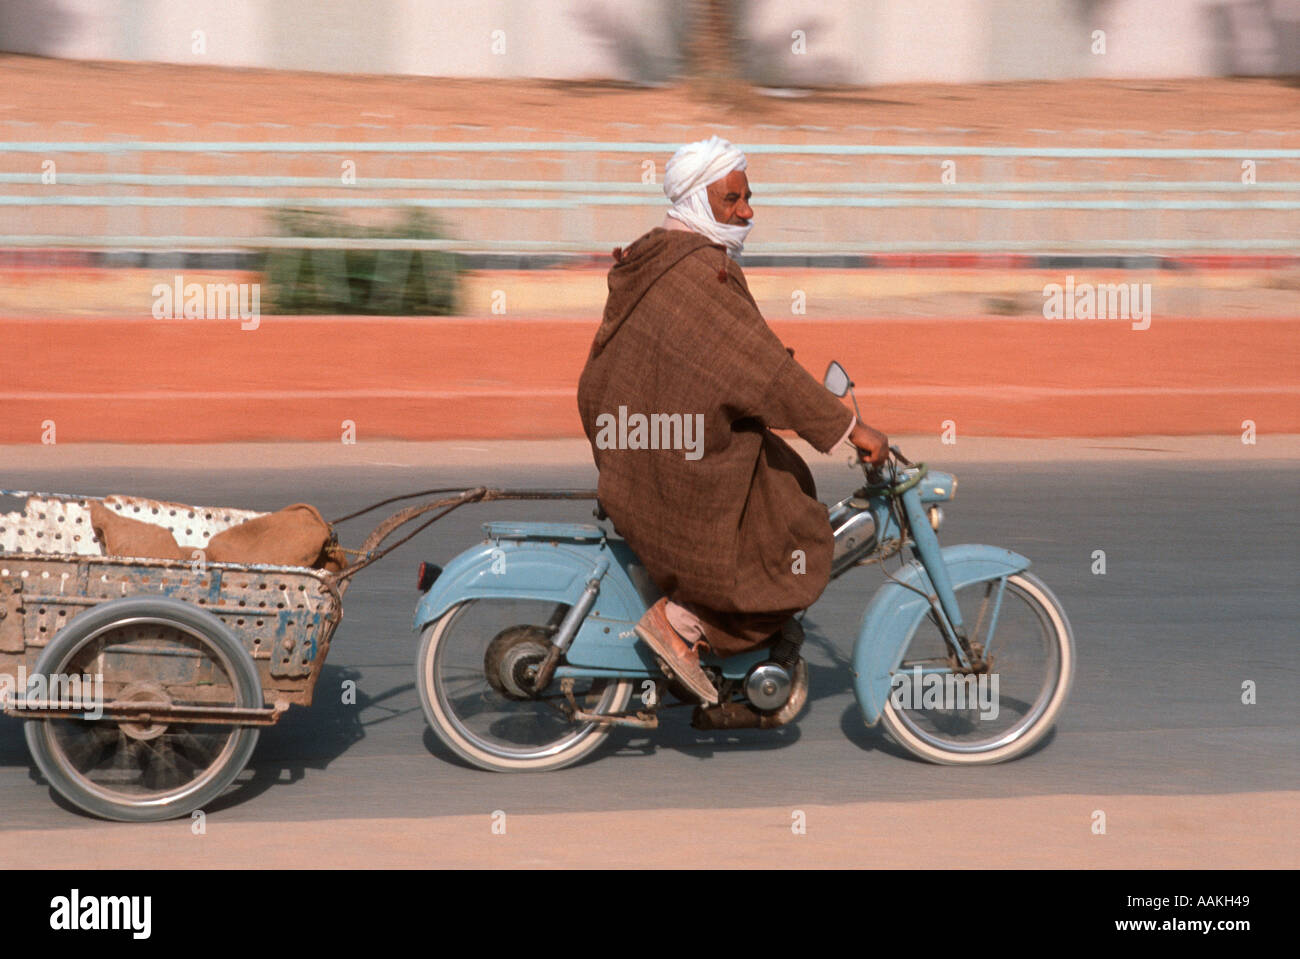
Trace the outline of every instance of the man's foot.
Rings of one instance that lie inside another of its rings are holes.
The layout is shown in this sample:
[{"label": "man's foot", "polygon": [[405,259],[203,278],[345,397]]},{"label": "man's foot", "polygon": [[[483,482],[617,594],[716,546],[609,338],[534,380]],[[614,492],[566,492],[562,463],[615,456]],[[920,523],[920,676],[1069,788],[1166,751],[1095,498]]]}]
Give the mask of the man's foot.
[{"label": "man's foot", "polygon": [[666,671],[682,683],[706,705],[716,705],[718,701],[717,691],[699,664],[699,652],[678,635],[669,622],[665,612],[667,598],[661,598],[647,610],[635,627],[635,632],[657,655]]}]

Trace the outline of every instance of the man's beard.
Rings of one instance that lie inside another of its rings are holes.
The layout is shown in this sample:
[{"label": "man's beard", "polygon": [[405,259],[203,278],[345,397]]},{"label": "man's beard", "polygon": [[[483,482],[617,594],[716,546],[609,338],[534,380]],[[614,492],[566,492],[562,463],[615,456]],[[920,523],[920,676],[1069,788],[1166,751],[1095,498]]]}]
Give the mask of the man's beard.
[{"label": "man's beard", "polygon": [[668,216],[678,220],[696,232],[726,247],[729,255],[734,259],[738,258],[743,250],[744,243],[752,226],[752,222],[743,226],[717,223],[707,199],[707,187],[701,186],[691,194],[683,198],[668,211]]}]

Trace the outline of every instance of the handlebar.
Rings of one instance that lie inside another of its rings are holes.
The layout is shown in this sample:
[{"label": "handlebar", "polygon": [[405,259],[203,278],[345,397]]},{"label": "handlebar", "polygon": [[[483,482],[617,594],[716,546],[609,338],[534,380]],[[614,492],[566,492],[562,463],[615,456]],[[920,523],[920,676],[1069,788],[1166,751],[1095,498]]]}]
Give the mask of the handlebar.
[{"label": "handlebar", "polygon": [[923,463],[915,464],[917,471],[914,476],[894,487],[891,491],[892,495],[898,496],[910,490],[920,483],[928,473],[928,467]]},{"label": "handlebar", "polygon": [[[914,463],[905,457],[897,446],[890,446],[890,457],[882,467],[873,467],[864,461],[859,461],[866,477],[868,489],[878,489],[887,488],[889,495],[899,496],[911,490],[923,480],[928,473],[928,466],[924,463]],[[915,469],[915,474],[898,483],[898,470],[895,463],[907,468]]]}]

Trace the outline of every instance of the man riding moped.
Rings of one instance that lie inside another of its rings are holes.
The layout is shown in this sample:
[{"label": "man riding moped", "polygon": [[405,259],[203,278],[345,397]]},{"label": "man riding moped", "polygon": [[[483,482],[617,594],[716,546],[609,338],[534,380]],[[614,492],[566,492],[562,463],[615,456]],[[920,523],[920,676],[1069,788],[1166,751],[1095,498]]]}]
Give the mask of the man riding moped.
[{"label": "man riding moped", "polygon": [[[604,315],[579,382],[579,407],[599,473],[599,502],[664,595],[635,625],[636,634],[686,688],[707,706],[718,703],[718,692],[700,665],[701,652],[726,657],[787,638],[786,658],[795,657],[802,634],[790,618],[813,603],[829,582],[833,540],[826,507],[817,500],[813,478],[802,458],[772,430],[791,429],[823,453],[847,441],[870,463],[881,464],[889,452],[886,435],[866,425],[796,362],[763,319],[737,262],[753,219],[744,153],[717,136],[681,147],[667,164],[663,189],[672,205],[663,223],[615,254]],[[681,450],[679,424],[700,424],[691,450]]]}]

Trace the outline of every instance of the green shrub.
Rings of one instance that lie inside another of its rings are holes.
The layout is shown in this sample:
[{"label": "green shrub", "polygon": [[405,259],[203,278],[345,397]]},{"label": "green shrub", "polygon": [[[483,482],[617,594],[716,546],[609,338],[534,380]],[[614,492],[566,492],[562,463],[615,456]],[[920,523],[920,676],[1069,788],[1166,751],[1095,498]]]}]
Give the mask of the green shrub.
[{"label": "green shrub", "polygon": [[[279,248],[266,251],[263,267],[265,292],[270,311],[283,314],[447,315],[455,312],[461,266],[455,253],[437,250],[383,249],[309,249]],[[272,214],[277,235],[302,238],[329,237],[349,239],[445,239],[445,235],[436,219],[423,209],[407,209],[394,227],[362,227],[326,211],[281,208]]]}]

